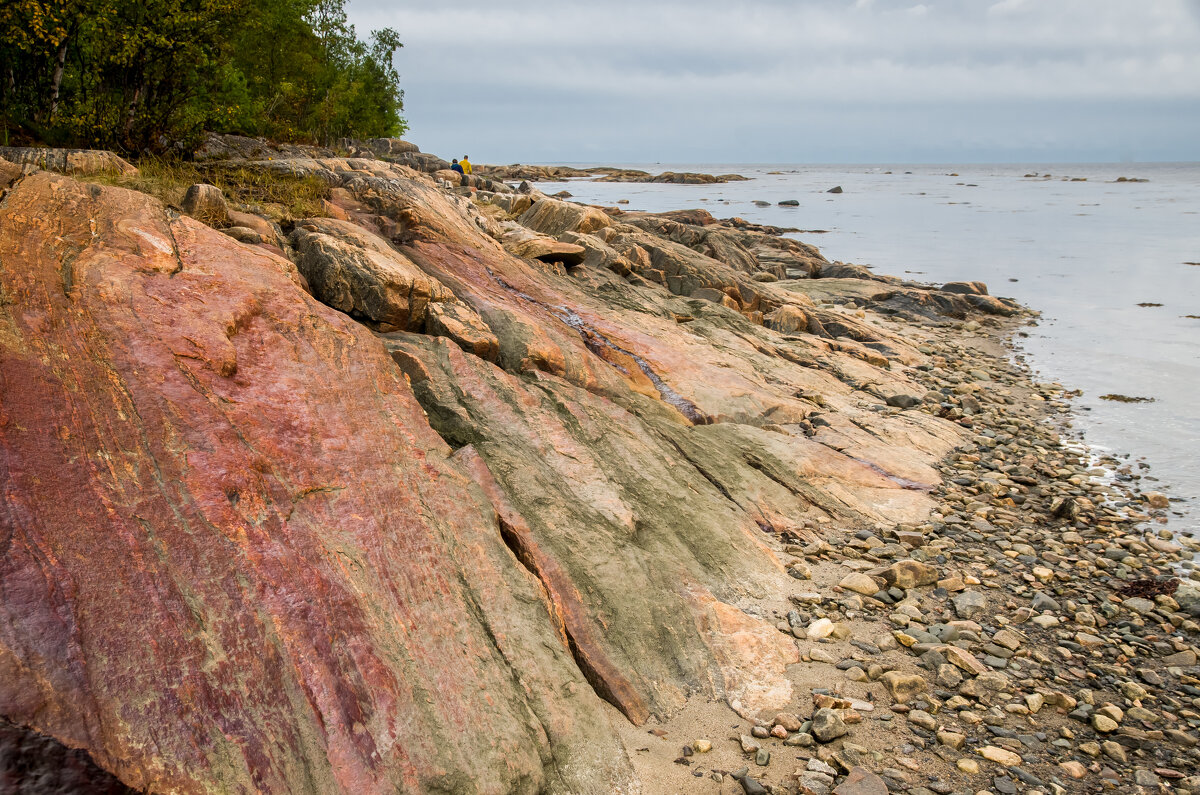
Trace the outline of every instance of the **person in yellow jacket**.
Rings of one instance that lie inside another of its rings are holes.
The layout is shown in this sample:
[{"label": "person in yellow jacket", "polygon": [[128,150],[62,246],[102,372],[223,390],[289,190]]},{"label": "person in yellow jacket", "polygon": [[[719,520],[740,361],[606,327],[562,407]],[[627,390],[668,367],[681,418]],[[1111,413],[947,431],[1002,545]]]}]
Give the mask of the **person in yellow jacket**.
[{"label": "person in yellow jacket", "polygon": [[472,166],[468,160],[468,156],[464,155],[459,162],[465,175],[472,175]]}]

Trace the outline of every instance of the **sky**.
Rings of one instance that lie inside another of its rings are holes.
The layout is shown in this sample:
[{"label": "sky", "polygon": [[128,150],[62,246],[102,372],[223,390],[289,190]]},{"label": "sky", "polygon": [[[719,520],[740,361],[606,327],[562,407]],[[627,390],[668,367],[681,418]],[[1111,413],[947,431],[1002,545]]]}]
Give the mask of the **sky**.
[{"label": "sky", "polygon": [[477,163],[891,163],[1200,161],[1200,0],[634,0],[456,0],[418,3],[407,0],[348,0],[347,11],[361,37],[377,27],[394,27],[404,43],[395,60],[405,91],[406,138],[444,157],[468,155]]}]

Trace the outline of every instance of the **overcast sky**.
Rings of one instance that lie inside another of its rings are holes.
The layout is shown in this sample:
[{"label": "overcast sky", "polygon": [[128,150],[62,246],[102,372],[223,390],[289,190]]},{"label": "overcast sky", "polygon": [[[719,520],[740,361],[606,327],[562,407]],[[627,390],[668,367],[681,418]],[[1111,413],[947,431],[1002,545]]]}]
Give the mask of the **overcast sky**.
[{"label": "overcast sky", "polygon": [[469,153],[474,162],[771,163],[1010,162],[1200,160],[1200,0],[824,0],[820,2],[705,0],[455,0],[418,3],[406,0],[348,0],[348,13],[362,35],[379,26],[395,27],[405,45],[395,58],[405,90],[409,137],[425,150],[449,157]]}]

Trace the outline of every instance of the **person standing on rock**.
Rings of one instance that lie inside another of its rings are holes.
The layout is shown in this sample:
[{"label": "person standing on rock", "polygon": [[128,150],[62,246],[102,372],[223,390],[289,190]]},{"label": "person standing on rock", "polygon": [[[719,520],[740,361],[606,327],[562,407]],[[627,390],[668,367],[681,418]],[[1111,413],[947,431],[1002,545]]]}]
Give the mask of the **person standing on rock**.
[{"label": "person standing on rock", "polygon": [[461,174],[467,173],[462,165],[458,159],[454,159],[451,166],[451,170],[455,171]]},{"label": "person standing on rock", "polygon": [[472,166],[469,161],[467,155],[464,155],[460,162],[462,170],[465,175],[472,175]]}]

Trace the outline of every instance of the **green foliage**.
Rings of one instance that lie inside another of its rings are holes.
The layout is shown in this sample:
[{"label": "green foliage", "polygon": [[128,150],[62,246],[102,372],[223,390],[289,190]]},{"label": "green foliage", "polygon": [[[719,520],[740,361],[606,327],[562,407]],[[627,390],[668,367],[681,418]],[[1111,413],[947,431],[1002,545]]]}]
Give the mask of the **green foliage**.
[{"label": "green foliage", "polygon": [[401,44],[395,30],[374,31],[367,42],[359,40],[343,9],[345,0],[4,0],[0,5],[0,120],[3,140],[112,148],[128,152],[159,151],[192,145],[203,130],[266,136],[278,140],[326,143],[340,137],[372,137],[402,134],[407,127],[401,115],[403,96],[392,57]]}]

